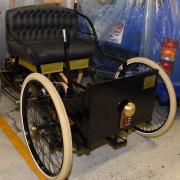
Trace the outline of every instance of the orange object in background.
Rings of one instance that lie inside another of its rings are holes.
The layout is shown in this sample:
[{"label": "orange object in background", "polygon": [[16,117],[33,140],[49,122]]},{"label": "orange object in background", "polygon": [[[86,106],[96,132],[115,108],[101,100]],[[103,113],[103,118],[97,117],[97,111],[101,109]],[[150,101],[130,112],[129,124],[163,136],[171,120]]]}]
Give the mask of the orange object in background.
[{"label": "orange object in background", "polygon": [[162,59],[165,58],[167,59],[168,57],[168,60],[175,60],[176,55],[177,47],[178,44],[176,40],[170,39],[164,39],[163,45],[162,48],[161,55]]},{"label": "orange object in background", "polygon": [[61,6],[66,7],[66,0],[43,0],[43,3],[46,4],[51,4],[56,3],[60,5]]},{"label": "orange object in background", "polygon": [[45,4],[52,3],[58,3],[58,1],[56,0],[43,0],[43,3],[47,3]]},{"label": "orange object in background", "polygon": [[10,0],[11,7],[14,8],[16,7],[16,0]]}]

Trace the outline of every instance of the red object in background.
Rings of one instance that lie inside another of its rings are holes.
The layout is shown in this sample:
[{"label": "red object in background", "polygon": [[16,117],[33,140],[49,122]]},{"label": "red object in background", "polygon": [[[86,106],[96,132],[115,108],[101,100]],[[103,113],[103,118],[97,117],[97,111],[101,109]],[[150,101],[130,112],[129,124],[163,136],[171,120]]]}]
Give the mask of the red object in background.
[{"label": "red object in background", "polygon": [[178,45],[178,41],[173,39],[169,39],[167,38],[165,39],[164,39],[162,47],[161,54],[160,66],[169,74],[172,72],[173,68],[173,66],[176,56],[177,49]]},{"label": "red object in background", "polygon": [[173,69],[174,61],[171,61],[161,60],[160,65],[169,75],[171,73]]}]

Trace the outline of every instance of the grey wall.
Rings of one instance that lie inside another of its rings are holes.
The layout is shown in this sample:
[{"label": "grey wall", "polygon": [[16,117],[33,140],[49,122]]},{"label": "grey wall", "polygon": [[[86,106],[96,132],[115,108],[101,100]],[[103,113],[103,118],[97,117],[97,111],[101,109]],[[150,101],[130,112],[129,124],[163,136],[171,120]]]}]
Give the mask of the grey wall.
[{"label": "grey wall", "polygon": [[7,57],[6,43],[5,32],[5,13],[7,9],[11,8],[10,5],[9,1],[7,0],[0,0],[0,65],[3,65],[6,57]]}]

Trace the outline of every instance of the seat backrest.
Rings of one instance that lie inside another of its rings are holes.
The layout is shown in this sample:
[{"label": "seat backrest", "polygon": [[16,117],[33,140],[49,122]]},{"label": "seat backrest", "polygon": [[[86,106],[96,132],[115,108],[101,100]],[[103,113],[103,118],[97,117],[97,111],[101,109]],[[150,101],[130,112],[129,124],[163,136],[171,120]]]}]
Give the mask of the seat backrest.
[{"label": "seat backrest", "polygon": [[75,36],[77,27],[77,17],[72,9],[69,9],[65,8],[55,5],[35,5],[33,6],[26,6],[12,9],[7,11],[6,14],[6,24],[7,40],[11,40],[15,39],[21,41],[47,40],[52,39],[61,39],[62,37],[62,29],[65,28],[68,30],[71,37]]}]

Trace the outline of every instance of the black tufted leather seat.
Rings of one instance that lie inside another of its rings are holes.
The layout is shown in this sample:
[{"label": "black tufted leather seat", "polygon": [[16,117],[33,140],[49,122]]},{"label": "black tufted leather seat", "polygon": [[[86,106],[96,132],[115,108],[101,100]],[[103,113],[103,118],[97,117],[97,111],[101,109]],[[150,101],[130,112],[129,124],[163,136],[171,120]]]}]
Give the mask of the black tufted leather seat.
[{"label": "black tufted leather seat", "polygon": [[69,59],[72,60],[86,58],[91,56],[94,50],[94,43],[77,37],[77,17],[71,9],[64,8],[54,5],[37,5],[35,6],[27,6],[13,9],[6,11],[7,42],[8,50],[11,56],[17,56],[28,60],[35,65],[39,65],[57,62],[60,61],[64,61],[64,53],[63,44],[62,29],[65,28],[69,34],[70,44],[68,52],[69,52]]}]

